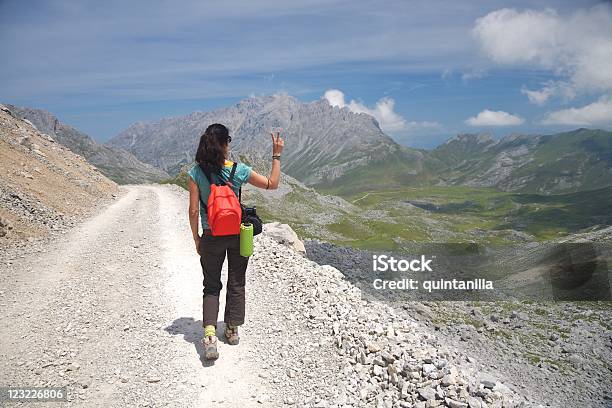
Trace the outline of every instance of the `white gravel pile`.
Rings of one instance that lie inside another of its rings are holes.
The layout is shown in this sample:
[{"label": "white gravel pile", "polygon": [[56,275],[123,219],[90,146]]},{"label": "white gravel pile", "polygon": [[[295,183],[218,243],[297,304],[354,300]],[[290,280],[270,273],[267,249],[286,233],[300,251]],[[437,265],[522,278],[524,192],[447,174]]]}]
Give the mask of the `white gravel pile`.
[{"label": "white gravel pile", "polygon": [[[360,290],[347,281],[338,270],[328,265],[321,266],[293,251],[274,242],[264,234],[256,238],[256,251],[251,261],[252,270],[249,279],[268,282],[266,293],[250,293],[252,305],[257,298],[276,304],[278,309],[270,318],[266,328],[274,343],[273,347],[261,347],[274,361],[270,368],[288,394],[287,401],[310,407],[435,407],[439,406],[472,408],[528,406],[521,397],[493,377],[481,373],[475,368],[474,359],[464,355],[461,351],[441,345],[429,330],[421,330],[419,322],[381,303],[362,300]],[[287,373],[299,372],[298,382]]]}]

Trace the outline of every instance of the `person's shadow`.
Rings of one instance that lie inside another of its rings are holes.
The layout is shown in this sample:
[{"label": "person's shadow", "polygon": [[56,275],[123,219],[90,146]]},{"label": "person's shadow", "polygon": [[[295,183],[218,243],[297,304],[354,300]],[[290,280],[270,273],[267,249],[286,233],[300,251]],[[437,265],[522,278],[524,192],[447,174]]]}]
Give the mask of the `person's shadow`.
[{"label": "person's shadow", "polygon": [[[216,360],[206,360],[204,354],[204,348],[201,341],[202,341],[204,335],[203,322],[202,320],[195,320],[191,317],[181,317],[174,320],[172,324],[164,328],[164,330],[173,335],[183,335],[184,340],[194,345],[203,367],[207,367],[214,366]],[[225,323],[220,320],[217,324],[217,334],[218,342],[228,343],[223,335],[223,331]]]}]

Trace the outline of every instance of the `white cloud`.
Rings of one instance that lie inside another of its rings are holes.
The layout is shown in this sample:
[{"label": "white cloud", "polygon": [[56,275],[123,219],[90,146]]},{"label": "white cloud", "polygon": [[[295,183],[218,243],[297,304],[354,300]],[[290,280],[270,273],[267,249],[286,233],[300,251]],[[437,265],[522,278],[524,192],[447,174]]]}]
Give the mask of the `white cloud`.
[{"label": "white cloud", "polygon": [[518,11],[510,7],[494,11],[476,20],[472,33],[487,56],[500,65],[520,65],[549,70],[562,80],[557,87],[544,86],[541,90],[524,92],[533,103],[543,104],[553,95],[560,94],[571,97],[578,92],[607,92],[612,90],[612,22],[612,7],[602,4],[589,9],[575,11],[572,15],[562,16],[552,9]]},{"label": "white cloud", "polygon": [[394,111],[395,101],[391,98],[385,97],[378,100],[374,108],[370,108],[359,102],[352,100],[351,101],[348,106],[350,111],[357,113],[365,113],[375,117],[384,131],[392,132],[402,130],[406,127],[406,121],[402,116]]},{"label": "white cloud", "polygon": [[559,18],[554,10],[549,9],[542,11],[527,10],[523,12],[519,12],[514,9],[505,8],[490,13],[476,20],[473,34],[489,57],[500,64],[531,63],[537,63],[550,67],[556,60],[559,52],[564,50],[559,47],[560,23]]},{"label": "white cloud", "polygon": [[542,88],[538,90],[531,90],[524,87],[521,89],[521,93],[527,96],[530,102],[542,106],[553,96],[561,96],[566,101],[576,98],[576,89],[565,81],[548,81],[544,83]]},{"label": "white cloud", "polygon": [[327,100],[331,106],[337,106],[341,108],[346,107],[345,103],[344,94],[342,91],[335,89],[328,89],[324,94],[323,98]]},{"label": "white cloud", "polygon": [[485,109],[476,116],[468,118],[465,123],[471,126],[506,126],[519,125],[524,123],[524,119],[518,116],[509,113],[504,111],[493,111]]},{"label": "white cloud", "polygon": [[529,101],[538,105],[542,105],[546,103],[551,96],[556,92],[553,87],[546,86],[539,90],[530,90],[525,88],[521,89],[521,93],[526,95],[528,97]]},{"label": "white cloud", "polygon": [[550,113],[542,120],[542,124],[549,125],[573,125],[584,126],[607,125],[612,125],[612,99],[604,95],[597,101],[579,108],[572,108],[555,111]]},{"label": "white cloud", "polygon": [[365,113],[374,117],[378,122],[383,131],[394,132],[404,130],[407,126],[406,120],[401,115],[394,111],[395,102],[392,98],[386,97],[379,99],[373,108],[369,108],[363,103],[352,100],[346,105],[344,93],[336,89],[330,89],[325,92],[323,96],[332,106],[337,106],[341,108],[346,107],[352,112],[357,113]]},{"label": "white cloud", "polygon": [[399,114],[394,111],[395,102],[392,98],[386,97],[379,99],[375,106],[371,108],[360,102],[352,100],[347,104],[345,100],[345,96],[343,92],[337,89],[329,89],[324,93],[323,98],[327,100],[330,105],[342,108],[347,107],[351,112],[358,113],[365,113],[374,117],[378,122],[382,130],[387,132],[394,133],[402,131],[433,130],[439,129],[443,127],[440,123],[433,121],[408,121]]}]

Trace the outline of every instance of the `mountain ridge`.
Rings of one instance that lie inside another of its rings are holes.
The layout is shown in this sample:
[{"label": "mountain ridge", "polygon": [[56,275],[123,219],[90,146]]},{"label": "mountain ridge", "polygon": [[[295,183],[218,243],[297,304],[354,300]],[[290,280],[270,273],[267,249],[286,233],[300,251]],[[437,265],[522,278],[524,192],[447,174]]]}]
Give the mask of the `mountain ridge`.
[{"label": "mountain ridge", "polygon": [[199,137],[209,124],[217,122],[227,125],[232,135],[232,153],[267,170],[269,150],[269,128],[283,127],[286,141],[283,162],[283,171],[307,185],[320,188],[332,193],[344,194],[372,189],[430,185],[459,185],[496,188],[503,191],[548,194],[566,193],[591,189],[612,183],[612,132],[582,128],[572,131],[548,135],[514,133],[495,140],[490,134],[460,133],[432,150],[416,149],[400,145],[382,131],[376,119],[367,114],[350,112],[348,108],[333,106],[323,99],[305,103],[287,94],[247,98],[228,108],[193,112],[187,115],[164,118],[154,122],[137,122],[110,139],[108,144],[128,150],[141,160],[177,175],[183,165],[193,160]]},{"label": "mountain ridge", "polygon": [[283,127],[287,144],[283,153],[285,158],[284,168],[287,173],[308,184],[315,184],[326,178],[336,178],[347,171],[368,161],[376,154],[384,155],[393,150],[401,148],[391,138],[383,133],[375,119],[368,115],[352,113],[346,109],[331,106],[324,100],[304,104],[288,94],[244,99],[231,107],[205,112],[194,112],[188,115],[163,119],[145,124],[134,124],[109,140],[108,144],[126,149],[140,159],[164,169],[173,175],[179,172],[181,166],[192,161],[199,138],[209,124],[217,122],[225,124],[232,133],[232,152],[258,158],[268,157],[269,153],[269,127]]},{"label": "mountain ridge", "polygon": [[35,239],[57,231],[62,231],[69,227],[99,206],[107,204],[118,192],[117,184],[80,156],[37,129],[28,121],[20,118],[4,105],[0,105],[0,247],[5,248],[26,239]]},{"label": "mountain ridge", "polygon": [[62,122],[52,113],[45,110],[6,104],[7,108],[18,117],[26,120],[38,130],[51,137],[59,143],[85,158],[90,163],[97,167],[101,172],[111,179],[121,184],[148,182],[156,182],[168,177],[167,173],[149,164],[142,162],[126,150],[98,143],[88,135],[73,127]]},{"label": "mountain ridge", "polygon": [[458,144],[456,140],[451,140],[431,151],[430,155],[446,165],[443,181],[448,184],[484,187],[495,187],[503,191],[515,191],[544,194],[565,193],[587,190],[612,184],[612,133],[604,130],[580,128],[572,131],[540,135],[511,134],[496,140],[490,139],[483,143],[476,143],[478,135],[464,136],[462,142]]}]

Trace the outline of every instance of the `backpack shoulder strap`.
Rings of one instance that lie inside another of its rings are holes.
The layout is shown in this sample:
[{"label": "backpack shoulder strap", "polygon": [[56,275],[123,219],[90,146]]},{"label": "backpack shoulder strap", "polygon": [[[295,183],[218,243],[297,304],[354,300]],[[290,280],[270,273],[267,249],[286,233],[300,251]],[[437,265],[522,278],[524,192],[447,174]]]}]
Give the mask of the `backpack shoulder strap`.
[{"label": "backpack shoulder strap", "polygon": [[[225,185],[227,181],[225,181],[220,173],[214,172],[218,181],[215,183],[212,182],[212,174],[214,173],[206,169],[202,166],[200,166],[200,167],[205,175],[207,180],[211,186],[212,184],[221,185]],[[234,163],[230,177],[230,182],[232,178],[235,172],[235,168],[237,163]]]},{"label": "backpack shoulder strap", "polygon": [[[209,170],[205,169],[206,168],[202,165],[199,165],[200,169],[201,169],[210,185],[212,185],[213,184],[211,180],[212,180],[211,173]],[[203,200],[201,194],[199,194],[199,200],[204,209],[208,210],[207,209],[207,205]]]},{"label": "backpack shoulder strap", "polygon": [[235,175],[236,170],[237,166],[237,162],[233,162],[232,169],[229,177],[228,182],[232,183],[234,175]]},{"label": "backpack shoulder strap", "polygon": [[[238,163],[237,162],[233,162],[232,169],[229,178],[229,182],[232,182],[237,166]],[[241,203],[241,187],[240,185],[238,195],[239,203]]]}]

